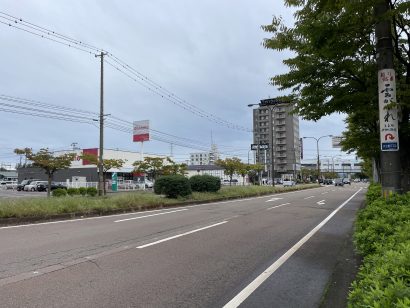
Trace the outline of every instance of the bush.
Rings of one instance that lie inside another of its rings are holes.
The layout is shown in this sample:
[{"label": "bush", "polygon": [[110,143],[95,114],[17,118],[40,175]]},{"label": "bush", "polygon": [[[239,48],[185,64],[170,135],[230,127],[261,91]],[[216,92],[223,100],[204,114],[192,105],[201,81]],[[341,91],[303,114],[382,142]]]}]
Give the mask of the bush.
[{"label": "bush", "polygon": [[98,191],[97,190],[95,187],[89,187],[86,189],[87,195],[88,195],[92,197],[96,196]]},{"label": "bush", "polygon": [[66,190],[62,188],[59,188],[52,191],[52,196],[55,197],[62,197],[67,195],[67,191]]},{"label": "bush", "polygon": [[163,194],[167,196],[165,197],[172,198],[176,198],[180,196],[184,197],[190,195],[192,192],[189,181],[187,178],[181,175],[170,175],[161,177],[155,181],[154,188],[154,192],[157,194]]},{"label": "bush", "polygon": [[85,196],[87,193],[87,188],[83,187],[79,187],[81,188],[78,188],[79,194],[82,194],[80,195]]},{"label": "bush", "polygon": [[192,191],[201,192],[217,192],[221,187],[221,181],[219,177],[217,177],[209,175],[194,175],[196,176],[192,176],[189,180],[191,187]]},{"label": "bush", "polygon": [[79,192],[78,188],[68,188],[67,190],[67,194],[71,196],[78,195],[79,193]]},{"label": "bush", "polygon": [[388,200],[381,198],[381,185],[370,185],[367,195],[367,205],[358,215],[354,237],[357,250],[364,256],[364,261],[354,282],[349,297],[349,307],[410,307],[410,194],[404,195],[391,195]]}]

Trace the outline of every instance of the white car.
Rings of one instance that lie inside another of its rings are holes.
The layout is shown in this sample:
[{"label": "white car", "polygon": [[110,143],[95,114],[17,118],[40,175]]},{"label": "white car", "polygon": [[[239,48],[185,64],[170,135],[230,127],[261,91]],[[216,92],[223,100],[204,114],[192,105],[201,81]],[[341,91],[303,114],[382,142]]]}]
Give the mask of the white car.
[{"label": "white car", "polygon": [[296,183],[292,180],[283,180],[283,185],[284,187],[289,186],[294,186],[295,184]]},{"label": "white car", "polygon": [[39,184],[46,183],[44,184],[48,185],[48,182],[46,181],[33,181],[31,182],[27,185],[24,186],[24,191],[36,191],[37,189],[37,185]]}]

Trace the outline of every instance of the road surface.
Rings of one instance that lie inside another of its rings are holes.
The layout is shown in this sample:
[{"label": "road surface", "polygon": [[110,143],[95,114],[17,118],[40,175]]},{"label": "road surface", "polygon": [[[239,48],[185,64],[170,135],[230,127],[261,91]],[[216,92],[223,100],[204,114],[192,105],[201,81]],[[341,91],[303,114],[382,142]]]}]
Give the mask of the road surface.
[{"label": "road surface", "polygon": [[341,187],[329,186],[301,191],[245,199],[118,215],[5,227],[0,227],[0,294],[2,307],[237,307],[317,307],[334,269],[338,255],[352,227],[357,210],[363,201],[366,188],[365,184],[354,184]]}]

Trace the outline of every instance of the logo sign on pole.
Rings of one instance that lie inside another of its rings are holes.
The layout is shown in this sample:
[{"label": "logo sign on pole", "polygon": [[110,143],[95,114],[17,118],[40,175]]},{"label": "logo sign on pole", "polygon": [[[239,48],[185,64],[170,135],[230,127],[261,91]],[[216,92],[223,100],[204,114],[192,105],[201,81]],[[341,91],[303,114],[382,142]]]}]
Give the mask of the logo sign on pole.
[{"label": "logo sign on pole", "polygon": [[140,142],[149,141],[149,120],[144,120],[142,121],[134,121],[133,124],[133,142]]},{"label": "logo sign on pole", "polygon": [[259,150],[268,150],[269,148],[269,144],[267,143],[265,144],[251,144],[251,150],[258,150],[259,147]]},{"label": "logo sign on pole", "polygon": [[394,69],[384,69],[378,71],[378,80],[379,102],[380,139],[382,151],[399,151],[398,119],[397,107],[390,105],[396,103],[396,94],[395,73]]},{"label": "logo sign on pole", "polygon": [[117,172],[113,172],[112,175],[112,191],[117,191],[118,189],[118,177]]}]

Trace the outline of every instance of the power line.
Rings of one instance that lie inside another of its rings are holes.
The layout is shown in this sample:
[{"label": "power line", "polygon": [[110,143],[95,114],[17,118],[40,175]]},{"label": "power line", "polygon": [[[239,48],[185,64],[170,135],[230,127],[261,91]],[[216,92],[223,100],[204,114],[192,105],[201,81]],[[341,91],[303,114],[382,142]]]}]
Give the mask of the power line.
[{"label": "power line", "polygon": [[[147,89],[157,95],[179,107],[195,115],[225,127],[232,129],[248,132],[252,132],[252,130],[248,128],[232,123],[213,114],[205,111],[198,107],[185,101],[175,94],[146,76],[111,53],[107,52],[107,56],[118,65],[116,65],[106,60],[104,61],[129,78]],[[67,47],[74,48],[93,55],[106,51],[89,44],[51,30],[34,24],[21,19],[4,12],[0,11],[0,17],[7,22],[0,21],[0,23],[28,33],[63,45]],[[119,64],[122,68],[118,68]]]}]

